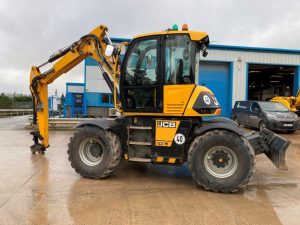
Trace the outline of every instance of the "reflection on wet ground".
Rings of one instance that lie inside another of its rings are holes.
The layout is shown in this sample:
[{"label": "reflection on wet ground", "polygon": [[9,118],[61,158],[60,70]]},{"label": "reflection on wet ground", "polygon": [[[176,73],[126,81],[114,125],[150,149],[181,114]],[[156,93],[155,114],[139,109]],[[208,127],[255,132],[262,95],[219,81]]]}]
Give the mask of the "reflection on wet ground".
[{"label": "reflection on wet ground", "polygon": [[287,153],[288,172],[278,170],[262,155],[257,157],[257,167],[254,178],[246,188],[235,194],[218,194],[205,191],[193,184],[188,168],[184,167],[157,166],[149,164],[123,162],[116,172],[112,177],[102,180],[92,180],[84,179],[74,172],[67,159],[66,151],[71,131],[51,131],[51,146],[45,155],[31,155],[28,147],[31,143],[31,138],[28,130],[16,129],[3,129],[0,119],[0,137],[1,141],[0,152],[0,224],[238,224],[300,224],[300,153],[300,131],[293,135],[283,135],[294,141]]}]

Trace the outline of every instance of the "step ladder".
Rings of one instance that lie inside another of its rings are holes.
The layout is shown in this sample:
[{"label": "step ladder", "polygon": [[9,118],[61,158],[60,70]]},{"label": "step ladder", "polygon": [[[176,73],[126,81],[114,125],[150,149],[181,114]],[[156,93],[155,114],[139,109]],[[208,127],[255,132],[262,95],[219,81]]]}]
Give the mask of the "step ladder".
[{"label": "step ladder", "polygon": [[130,125],[129,128],[130,129],[129,134],[129,145],[140,145],[151,146],[152,144],[152,142],[139,141],[131,140],[130,138],[131,130],[142,130],[140,131],[145,130],[145,131],[149,130],[152,130],[152,127],[148,126],[136,126]]},{"label": "step ladder", "polygon": [[[129,128],[129,146],[134,146],[132,145],[139,146],[152,146],[152,142],[148,141],[143,141],[131,139],[132,138],[131,135],[132,132],[136,132],[151,131],[152,129],[152,127],[150,126],[138,126],[130,125]],[[153,161],[149,158],[142,158],[136,157],[132,156],[134,157],[128,157],[129,162],[130,161],[139,162],[151,162]]]},{"label": "step ladder", "polygon": [[151,164],[152,160],[148,158],[143,158],[131,157],[133,158],[129,158],[128,161],[137,162],[150,162]]},{"label": "step ladder", "polygon": [[146,126],[136,126],[130,125],[129,128],[135,130],[133,129],[142,130],[152,130],[152,127]]}]

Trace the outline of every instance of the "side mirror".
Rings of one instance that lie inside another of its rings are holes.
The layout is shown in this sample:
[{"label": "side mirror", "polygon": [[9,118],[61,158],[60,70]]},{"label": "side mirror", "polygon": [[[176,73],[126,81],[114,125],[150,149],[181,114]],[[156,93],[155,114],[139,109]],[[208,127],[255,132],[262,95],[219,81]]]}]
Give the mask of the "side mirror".
[{"label": "side mirror", "polygon": [[203,51],[202,56],[205,57],[209,54],[208,53],[207,51]]},{"label": "side mirror", "polygon": [[111,45],[107,45],[105,52],[105,56],[107,57],[111,57],[114,51],[114,47]]}]

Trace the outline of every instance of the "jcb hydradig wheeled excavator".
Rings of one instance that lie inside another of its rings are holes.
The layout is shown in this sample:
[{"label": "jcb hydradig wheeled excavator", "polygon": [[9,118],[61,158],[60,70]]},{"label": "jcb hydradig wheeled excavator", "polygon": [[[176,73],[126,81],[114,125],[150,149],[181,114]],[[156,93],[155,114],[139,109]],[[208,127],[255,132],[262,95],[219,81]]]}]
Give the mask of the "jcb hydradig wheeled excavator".
[{"label": "jcb hydradig wheeled excavator", "polygon": [[[203,116],[218,116],[221,111],[220,105],[212,92],[206,87],[197,85],[197,80],[200,54],[205,57],[209,43],[209,36],[203,32],[189,31],[185,25],[182,30],[171,29],[161,32],[151,33],[137,36],[129,43],[124,42],[118,47],[113,45],[107,33],[107,26],[101,25],[66,48],[62,49],[51,56],[48,61],[37,67],[32,67],[30,78],[30,88],[34,101],[34,123],[38,125],[32,133],[34,142],[31,148],[32,153],[38,152],[43,153],[49,145],[48,134],[48,106],[47,85],[63,74],[67,72],[86,58],[90,56],[97,62],[107,83],[113,94],[115,107],[122,115],[116,118],[98,119],[83,122],[75,126],[75,130],[73,136],[70,140],[68,152],[70,162],[76,172],[87,178],[98,179],[109,176],[117,167],[122,159],[130,161],[146,162],[163,165],[182,165],[187,162],[193,178],[197,184],[208,190],[219,192],[234,192],[247,184],[253,175],[255,163],[255,154],[265,153],[270,160],[280,169],[286,169],[285,158],[285,152],[290,142],[269,131],[244,133],[235,122],[225,118],[217,117],[207,120],[202,119]],[[41,66],[54,62],[50,70],[41,73]],[[126,51],[122,64],[120,58],[121,51],[126,45]]]}]

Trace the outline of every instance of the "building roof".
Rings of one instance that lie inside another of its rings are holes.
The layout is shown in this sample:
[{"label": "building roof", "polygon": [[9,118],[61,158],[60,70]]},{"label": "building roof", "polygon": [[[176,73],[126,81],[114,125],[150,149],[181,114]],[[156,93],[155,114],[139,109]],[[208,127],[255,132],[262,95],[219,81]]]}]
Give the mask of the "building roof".
[{"label": "building roof", "polygon": [[285,53],[300,54],[300,50],[292,49],[273,48],[262,47],[246,46],[225,45],[218,44],[210,44],[209,47],[209,49],[219,49],[224,50],[243,51],[247,51],[262,52],[266,52],[281,53]]},{"label": "building roof", "polygon": [[[300,50],[294,49],[273,48],[262,47],[246,46],[225,45],[219,44],[218,44],[210,44],[208,49],[216,49],[225,50],[240,51],[244,51],[263,52],[281,53],[290,54],[300,54]],[[125,38],[111,38],[112,41],[118,43],[125,42],[123,41],[129,42],[133,39]]]}]

